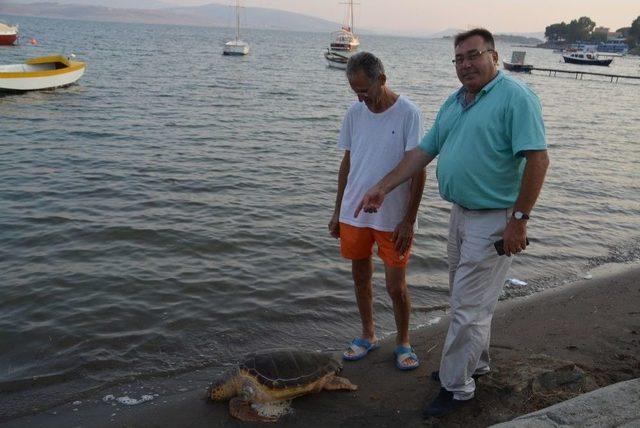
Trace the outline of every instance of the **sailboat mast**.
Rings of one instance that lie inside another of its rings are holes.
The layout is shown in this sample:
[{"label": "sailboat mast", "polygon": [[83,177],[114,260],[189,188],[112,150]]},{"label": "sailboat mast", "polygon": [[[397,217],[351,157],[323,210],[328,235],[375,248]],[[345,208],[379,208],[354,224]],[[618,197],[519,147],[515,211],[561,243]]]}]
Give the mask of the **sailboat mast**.
[{"label": "sailboat mast", "polygon": [[353,0],[351,0],[349,1],[350,7],[350,26],[352,34],[355,34],[354,25],[354,19],[353,4]]},{"label": "sailboat mast", "polygon": [[240,9],[239,0],[236,0],[236,40],[240,40],[240,34],[239,30],[240,26]]}]

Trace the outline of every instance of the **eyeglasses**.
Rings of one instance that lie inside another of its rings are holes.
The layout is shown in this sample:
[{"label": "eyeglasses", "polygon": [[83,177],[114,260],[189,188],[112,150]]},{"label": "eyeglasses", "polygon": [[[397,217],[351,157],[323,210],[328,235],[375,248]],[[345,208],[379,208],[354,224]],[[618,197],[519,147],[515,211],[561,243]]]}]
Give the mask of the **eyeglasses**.
[{"label": "eyeglasses", "polygon": [[473,50],[469,52],[465,55],[461,54],[455,56],[455,58],[451,61],[457,66],[462,65],[465,59],[469,61],[474,61],[481,57],[484,53],[491,52],[495,50],[490,48],[485,50]]}]

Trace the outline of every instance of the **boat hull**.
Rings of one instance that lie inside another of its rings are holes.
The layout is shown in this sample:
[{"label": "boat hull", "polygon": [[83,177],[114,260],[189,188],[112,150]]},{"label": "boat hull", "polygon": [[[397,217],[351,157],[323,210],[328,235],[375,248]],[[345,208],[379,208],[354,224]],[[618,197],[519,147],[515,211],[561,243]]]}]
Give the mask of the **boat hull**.
[{"label": "boat hull", "polygon": [[516,64],[505,61],[503,61],[503,66],[506,70],[514,72],[520,72],[529,73],[533,70],[533,65],[529,64]]},{"label": "boat hull", "polygon": [[346,70],[349,56],[345,55],[341,53],[329,52],[325,52],[324,56],[327,61],[329,67],[342,70]]},{"label": "boat hull", "polygon": [[18,38],[17,32],[16,34],[1,34],[0,37],[0,45],[14,45]]},{"label": "boat hull", "polygon": [[341,70],[346,70],[347,66],[347,64],[345,63],[336,62],[331,60],[327,60],[328,67]]},{"label": "boat hull", "polygon": [[248,54],[249,53],[249,49],[247,48],[248,49],[238,50],[225,50],[223,51],[223,55],[232,56],[243,56]]},{"label": "boat hull", "polygon": [[614,59],[607,59],[603,60],[597,59],[582,59],[569,57],[563,55],[563,58],[566,63],[585,65],[608,66],[609,66]]},{"label": "boat hull", "polygon": [[357,42],[345,43],[331,43],[329,48],[331,51],[348,52],[354,52],[358,50],[360,44],[359,41],[355,41]]},{"label": "boat hull", "polygon": [[250,50],[249,46],[245,43],[241,42],[243,44],[237,44],[233,42],[228,42],[223,49],[223,55],[238,56],[242,56],[248,54]]},{"label": "boat hull", "polygon": [[[26,65],[4,66],[0,71],[0,90],[13,91],[25,91],[49,89],[58,87],[67,86],[74,83],[82,77],[85,71],[86,67],[85,63],[77,61],[69,61],[61,57],[44,57],[35,59],[28,61]],[[41,65],[52,64],[64,64],[65,66],[57,68],[45,69],[37,69],[29,68],[29,65],[37,64]],[[24,70],[20,72],[20,67]]]}]

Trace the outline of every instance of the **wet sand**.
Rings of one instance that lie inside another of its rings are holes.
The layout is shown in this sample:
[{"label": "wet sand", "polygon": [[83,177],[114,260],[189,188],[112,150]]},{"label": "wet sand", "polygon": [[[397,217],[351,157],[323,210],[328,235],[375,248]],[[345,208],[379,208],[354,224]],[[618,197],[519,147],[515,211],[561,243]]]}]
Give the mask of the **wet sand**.
[{"label": "wet sand", "polygon": [[[356,392],[326,391],[293,400],[293,412],[280,420],[276,426],[297,427],[345,427],[438,426],[453,427],[486,426],[516,417],[609,384],[640,377],[640,264],[603,267],[593,272],[595,277],[522,298],[500,302],[493,321],[492,338],[492,372],[479,380],[475,399],[456,414],[439,419],[422,420],[421,411],[425,403],[437,394],[440,385],[429,378],[430,372],[438,368],[441,349],[448,324],[446,315],[439,324],[412,332],[412,342],[421,360],[421,368],[411,372],[400,372],[393,364],[393,338],[361,361],[345,363],[343,374],[360,387]],[[226,403],[214,403],[205,399],[205,390],[211,378],[206,369],[165,379],[145,380],[100,391],[93,397],[9,421],[1,425],[8,427],[201,427],[270,426],[265,424],[243,423],[229,417]],[[102,399],[109,394],[136,396],[159,394],[152,401],[130,407]]]}]

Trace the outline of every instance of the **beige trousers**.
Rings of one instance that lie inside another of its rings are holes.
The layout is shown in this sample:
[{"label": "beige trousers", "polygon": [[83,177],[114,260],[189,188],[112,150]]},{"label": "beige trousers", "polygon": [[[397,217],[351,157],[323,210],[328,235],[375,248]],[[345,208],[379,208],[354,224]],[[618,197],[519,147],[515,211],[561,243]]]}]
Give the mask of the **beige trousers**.
[{"label": "beige trousers", "polygon": [[498,256],[493,243],[501,238],[511,213],[512,209],[480,210],[468,210],[454,203],[451,211],[447,252],[449,267],[450,295],[452,314],[451,320],[443,350],[439,374],[443,388],[454,393],[454,398],[458,400],[467,400],[474,397],[475,383],[471,375],[485,373],[490,370],[489,347],[492,316],[513,258],[504,256]]}]

